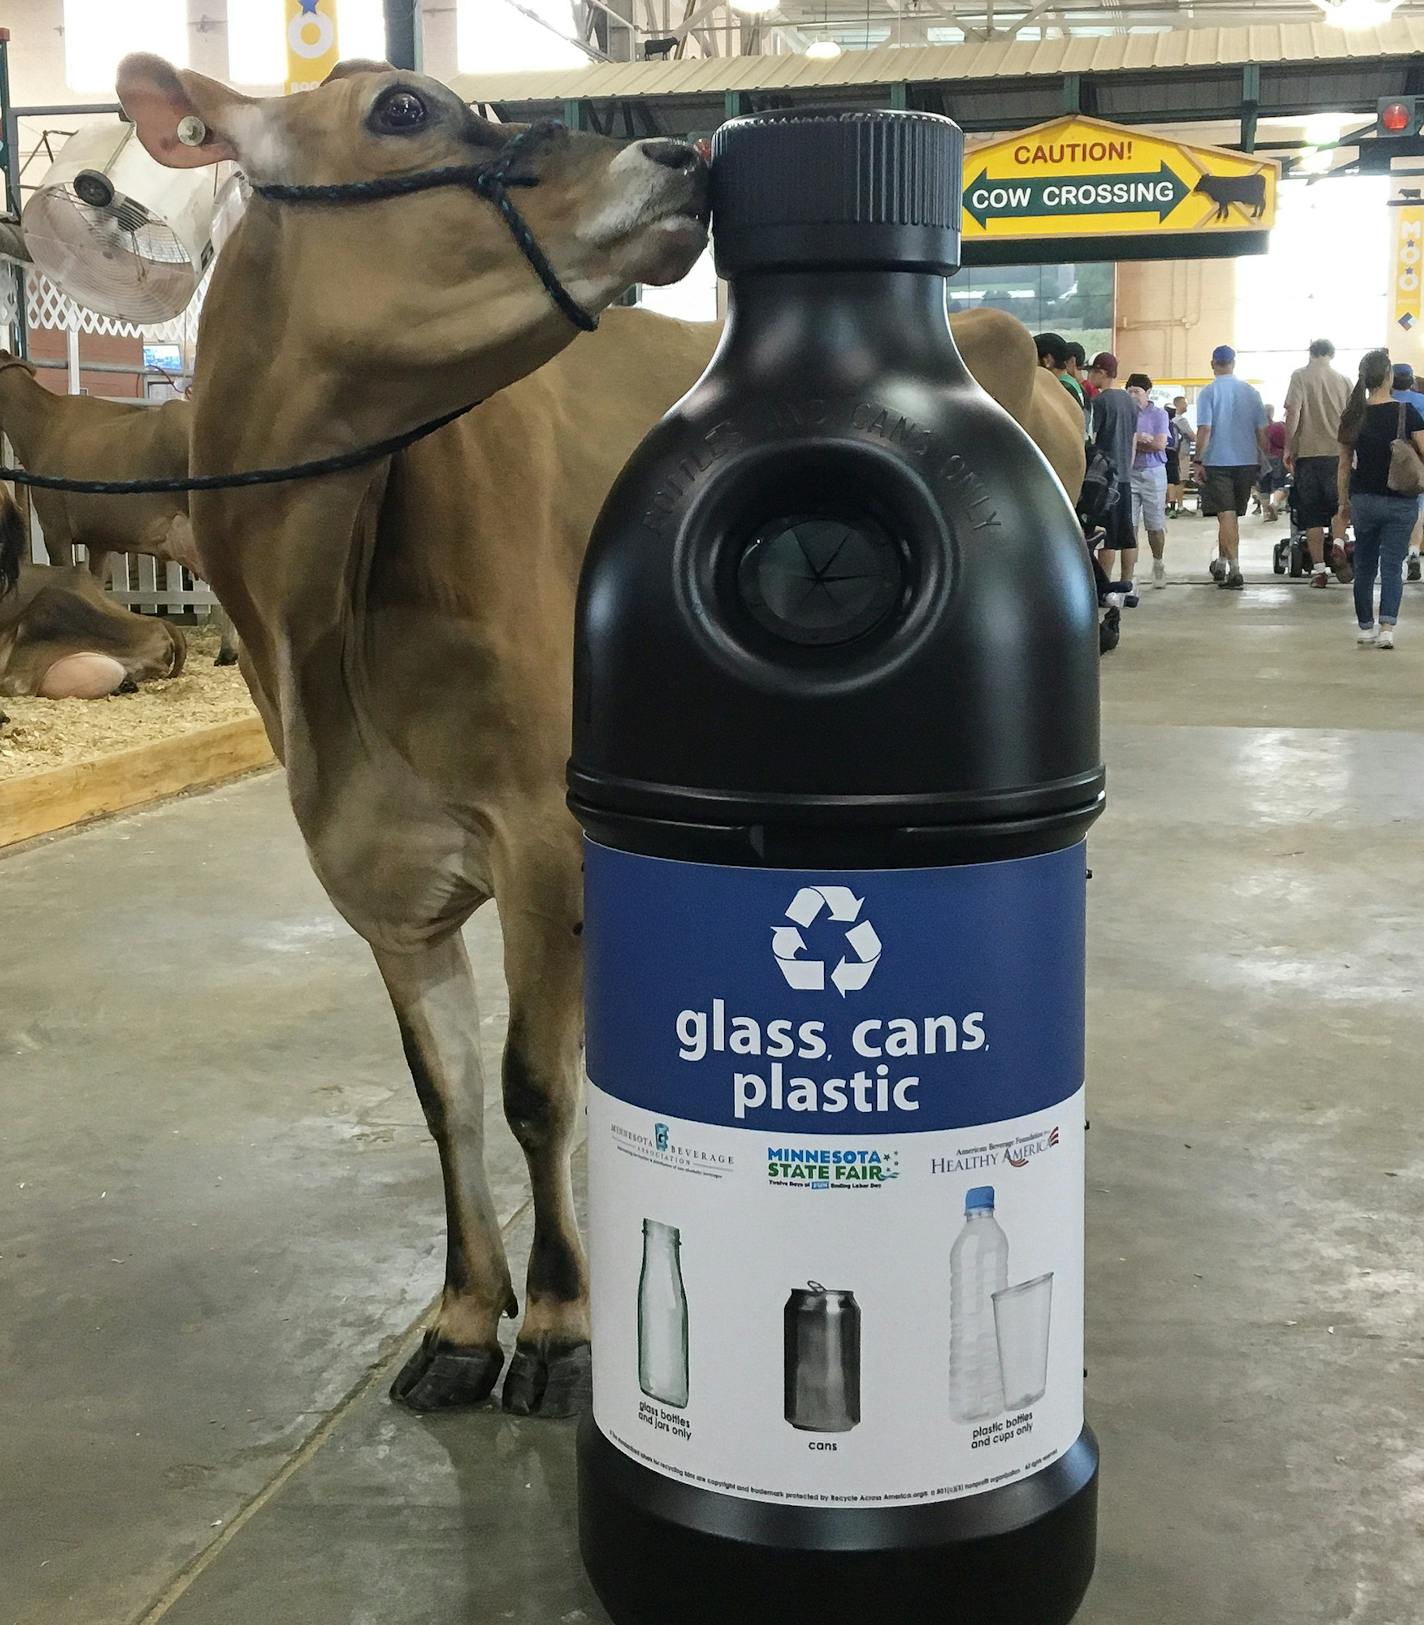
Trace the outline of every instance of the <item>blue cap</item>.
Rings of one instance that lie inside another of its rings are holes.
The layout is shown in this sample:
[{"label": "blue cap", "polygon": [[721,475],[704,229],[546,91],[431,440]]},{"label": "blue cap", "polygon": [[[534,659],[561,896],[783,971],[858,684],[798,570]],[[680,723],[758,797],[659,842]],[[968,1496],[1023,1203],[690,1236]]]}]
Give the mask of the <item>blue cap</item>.
[{"label": "blue cap", "polygon": [[1233,364],[1237,358],[1234,348],[1228,345],[1220,345],[1212,353],[1212,364],[1217,365],[1226,365]]},{"label": "blue cap", "polygon": [[993,1187],[979,1187],[968,1190],[965,1200],[965,1209],[966,1213],[978,1210],[987,1210],[992,1212],[995,1207],[995,1192]]}]

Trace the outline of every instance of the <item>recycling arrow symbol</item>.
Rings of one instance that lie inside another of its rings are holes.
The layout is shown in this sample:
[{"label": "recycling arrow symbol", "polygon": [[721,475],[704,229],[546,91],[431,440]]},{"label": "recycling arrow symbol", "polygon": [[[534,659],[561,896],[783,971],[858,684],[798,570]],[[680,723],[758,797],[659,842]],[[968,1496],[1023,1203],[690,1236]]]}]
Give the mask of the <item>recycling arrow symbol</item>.
[{"label": "recycling arrow symbol", "polygon": [[802,933],[824,915],[846,926],[844,941],[848,950],[829,973],[829,980],[842,995],[865,988],[880,958],[883,946],[871,922],[860,918],[864,898],[857,898],[848,887],[828,886],[801,888],[786,911],[788,923],[772,927],[772,946],[776,961],[789,986],[798,990],[824,991],[827,979],[827,962],[806,957],[807,945]]}]

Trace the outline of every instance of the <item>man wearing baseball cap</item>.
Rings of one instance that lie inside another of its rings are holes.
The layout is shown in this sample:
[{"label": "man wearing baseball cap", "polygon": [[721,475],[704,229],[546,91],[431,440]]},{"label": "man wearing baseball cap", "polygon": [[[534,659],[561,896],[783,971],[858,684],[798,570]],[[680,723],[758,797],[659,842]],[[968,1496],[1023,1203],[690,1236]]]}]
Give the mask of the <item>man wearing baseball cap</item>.
[{"label": "man wearing baseball cap", "polygon": [[1218,556],[1211,562],[1210,573],[1220,587],[1239,591],[1244,585],[1239,564],[1239,519],[1246,514],[1261,461],[1268,449],[1266,408],[1257,389],[1235,376],[1236,352],[1228,344],[1216,347],[1212,356],[1213,381],[1198,396],[1196,458],[1202,466],[1201,490],[1203,515],[1218,518]]}]

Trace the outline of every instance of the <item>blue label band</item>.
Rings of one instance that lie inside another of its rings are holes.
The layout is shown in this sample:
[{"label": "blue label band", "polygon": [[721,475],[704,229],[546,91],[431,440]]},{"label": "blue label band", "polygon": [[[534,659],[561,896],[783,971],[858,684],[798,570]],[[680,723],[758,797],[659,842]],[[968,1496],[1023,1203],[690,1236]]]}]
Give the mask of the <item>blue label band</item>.
[{"label": "blue label band", "polygon": [[586,846],[585,923],[589,1076],[601,1090],[634,1106],[695,1122],[766,1131],[839,1136],[915,1133],[1001,1122],[1046,1109],[1077,1094],[1084,1072],[1085,864],[1083,845],[1026,859],[951,868],[862,871],[792,871],[691,864],[630,854],[589,842]]}]

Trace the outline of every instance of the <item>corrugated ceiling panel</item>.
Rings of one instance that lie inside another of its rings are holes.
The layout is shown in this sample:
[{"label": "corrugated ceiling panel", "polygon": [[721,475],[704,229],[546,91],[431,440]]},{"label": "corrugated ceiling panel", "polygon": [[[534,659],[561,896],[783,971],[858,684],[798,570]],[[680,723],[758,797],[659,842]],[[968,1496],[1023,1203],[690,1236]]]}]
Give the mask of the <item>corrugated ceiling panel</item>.
[{"label": "corrugated ceiling panel", "polygon": [[1151,35],[1121,35],[1060,41],[979,43],[937,47],[883,47],[867,52],[852,51],[826,62],[799,56],[752,56],[619,64],[520,74],[472,74],[455,76],[451,85],[469,101],[498,102],[717,93],[726,90],[765,90],[905,81],[959,81],[1202,66],[1258,64],[1269,67],[1293,62],[1364,59],[1424,52],[1424,19],[1397,18],[1384,28],[1347,32],[1323,24],[1255,25],[1244,28],[1179,30]]}]

